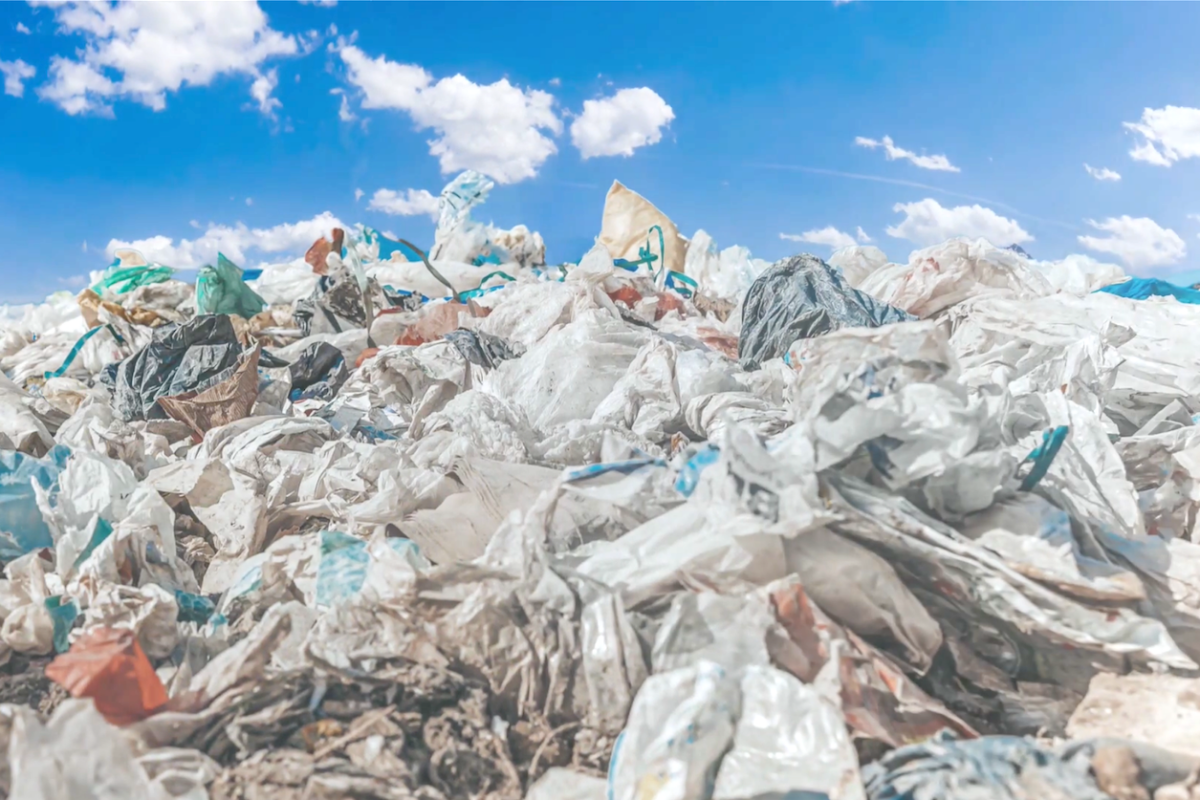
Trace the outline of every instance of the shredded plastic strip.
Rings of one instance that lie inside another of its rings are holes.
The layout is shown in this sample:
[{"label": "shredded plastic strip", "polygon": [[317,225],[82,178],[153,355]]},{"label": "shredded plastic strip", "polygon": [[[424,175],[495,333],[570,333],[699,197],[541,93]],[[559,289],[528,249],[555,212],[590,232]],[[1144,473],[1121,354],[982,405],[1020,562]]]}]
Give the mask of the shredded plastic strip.
[{"label": "shredded plastic strip", "polygon": [[1031,491],[1044,478],[1066,439],[1069,432],[1069,426],[1061,426],[1044,432],[1042,444],[1033,450],[1025,460],[1033,462],[1033,467],[1023,480],[1019,488],[1023,491]]},{"label": "shredded plastic strip", "polygon": [[111,324],[106,324],[102,326],[90,329],[76,342],[62,364],[57,370],[43,372],[43,378],[47,380],[60,377],[69,369],[74,360],[87,342],[100,331],[106,329],[114,336],[118,344],[125,344],[124,340]]}]

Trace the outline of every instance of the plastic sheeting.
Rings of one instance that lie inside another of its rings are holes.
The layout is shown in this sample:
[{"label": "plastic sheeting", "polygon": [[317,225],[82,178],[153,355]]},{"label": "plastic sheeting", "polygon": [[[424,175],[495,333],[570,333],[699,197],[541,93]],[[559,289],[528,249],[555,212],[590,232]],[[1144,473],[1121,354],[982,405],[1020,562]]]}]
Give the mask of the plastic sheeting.
[{"label": "plastic sheeting", "polygon": [[754,369],[770,359],[781,357],[795,340],[814,337],[845,327],[873,327],[911,319],[908,314],[878,302],[868,295],[849,286],[838,271],[811,255],[801,255],[777,263],[755,280],[747,294],[743,305],[741,334],[738,347],[739,360],[745,369]]},{"label": "plastic sheeting", "polygon": [[[1079,258],[1044,263],[983,242],[947,241],[893,265],[867,247],[767,264],[701,235],[679,240],[663,213],[630,192],[597,222],[616,238],[592,248],[577,266],[541,267],[538,236],[474,222],[489,180],[467,173],[447,187],[436,244],[462,253],[430,262],[363,227],[323,231],[303,261],[267,268],[253,283],[270,307],[250,316],[196,316],[191,286],[169,279],[122,294],[63,296],[0,315],[0,489],[0,742],[8,756],[0,790],[22,798],[85,792],[124,797],[426,797],[750,800],[781,798],[1100,796],[1138,799],[1191,773],[1189,683],[1200,657],[1200,384],[1193,346],[1200,309],[1171,299],[1140,302],[1091,290],[1115,272]],[[1078,737],[1108,734],[1141,703],[1130,746]],[[97,329],[64,372],[49,379],[89,328]],[[1076,734],[1063,748],[1019,737]]]}]

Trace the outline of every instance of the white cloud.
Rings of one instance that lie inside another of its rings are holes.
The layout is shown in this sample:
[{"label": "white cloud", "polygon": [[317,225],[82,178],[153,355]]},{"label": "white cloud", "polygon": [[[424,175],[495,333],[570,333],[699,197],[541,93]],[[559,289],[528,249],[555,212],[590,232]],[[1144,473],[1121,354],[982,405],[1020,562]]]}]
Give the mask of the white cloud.
[{"label": "white cloud", "polygon": [[884,136],[881,141],[859,136],[855,140],[856,145],[873,149],[880,147],[884,148],[887,160],[907,160],[919,168],[928,170],[953,172],[957,173],[962,170],[952,164],[945,155],[919,155],[914,152],[897,147],[889,136]]},{"label": "white cloud", "polygon": [[54,7],[61,33],[82,34],[87,42],[74,59],[55,55],[50,61],[50,82],[40,88],[38,94],[73,115],[88,112],[111,115],[111,101],[122,98],[139,102],[155,110],[165,109],[167,92],[177,91],[184,85],[205,86],[221,75],[244,75],[254,78],[250,92],[262,112],[269,115],[280,104],[269,95],[277,82],[273,71],[265,73],[260,68],[267,59],[296,54],[300,49],[296,38],[273,30],[256,2],[145,3],[138,2],[98,3],[69,2]]},{"label": "white cloud", "polygon": [[338,114],[340,120],[344,122],[351,122],[357,118],[350,108],[349,100],[344,90],[340,88],[335,88],[330,90],[330,94],[336,95],[340,96],[340,102]]},{"label": "white cloud", "polygon": [[580,150],[583,159],[604,156],[632,156],[635,149],[658,143],[662,137],[662,129],[675,118],[674,112],[660,95],[646,87],[619,90],[612,97],[584,101],[582,112],[571,125],[570,131],[573,144]]},{"label": "white cloud", "polygon": [[245,198],[245,203],[248,207],[253,205],[253,199],[252,197],[249,197]]},{"label": "white cloud", "polygon": [[0,72],[4,79],[4,94],[16,97],[22,97],[24,93],[24,81],[34,77],[36,73],[36,68],[19,59],[12,61],[0,61]]},{"label": "white cloud", "polygon": [[391,189],[381,188],[375,192],[368,204],[368,209],[380,211],[392,215],[409,216],[428,215],[436,219],[438,215],[438,197],[425,190],[419,190],[409,189],[403,192],[397,192]]},{"label": "white cloud", "polygon": [[190,220],[189,225],[194,228],[196,229],[200,229],[201,227],[200,223],[196,220],[192,219],[194,220]]},{"label": "white cloud", "polygon": [[1200,214],[1190,213],[1187,214],[1187,218],[1197,221],[1200,221]]},{"label": "white cloud", "polygon": [[87,241],[86,240],[82,242],[81,251],[85,253],[87,253],[89,249]]},{"label": "white cloud", "polygon": [[1112,254],[1121,259],[1134,272],[1150,267],[1173,264],[1181,260],[1186,254],[1185,241],[1171,229],[1165,229],[1149,218],[1133,218],[1127,215],[1117,218],[1108,218],[1101,222],[1086,220],[1089,225],[1110,235],[1106,237],[1078,236],[1078,242],[1090,250]]},{"label": "white cloud", "polygon": [[810,230],[798,235],[781,233],[779,235],[781,239],[786,240],[827,246],[835,249],[855,245],[855,238],[831,226],[826,226],[825,228]]},{"label": "white cloud", "polygon": [[266,228],[249,228],[241,222],[231,226],[210,224],[203,234],[194,240],[180,239],[177,244],[174,239],[162,235],[131,241],[113,239],[107,244],[106,253],[111,258],[118,249],[136,249],[148,259],[181,269],[195,268],[207,263],[215,263],[218,251],[237,264],[243,264],[249,251],[271,254],[290,253],[302,254],[317,238],[328,235],[332,227],[347,227],[327,210],[308,220]]},{"label": "white cloud", "polygon": [[1113,170],[1106,168],[1095,168],[1084,162],[1084,166],[1087,173],[1099,181],[1121,181],[1121,175]]},{"label": "white cloud", "polygon": [[1034,237],[1024,230],[1013,220],[1000,216],[990,209],[979,205],[961,206],[946,209],[930,197],[918,202],[895,204],[892,211],[906,214],[905,219],[896,225],[886,228],[886,233],[890,236],[911,241],[921,246],[936,244],[954,237],[983,238],[998,246],[1004,246],[1032,241]]},{"label": "white cloud", "polygon": [[865,231],[861,226],[858,226],[856,233],[857,240],[861,243],[871,243],[873,240]]},{"label": "white cloud", "polygon": [[259,111],[266,116],[274,118],[275,114],[275,109],[281,107],[282,103],[271,95],[278,85],[277,70],[272,69],[255,78],[251,85],[250,92],[251,96],[258,104]]},{"label": "white cloud", "polygon": [[556,87],[560,87],[562,84],[561,78],[556,77],[549,79],[549,85]]},{"label": "white cloud", "polygon": [[31,30],[27,26],[20,22],[17,22],[15,28],[17,32],[27,35],[31,34]]},{"label": "white cloud", "polygon": [[418,129],[432,129],[437,135],[430,143],[430,153],[438,158],[443,174],[471,168],[492,176],[498,183],[514,183],[535,176],[545,160],[557,152],[556,144],[541,131],[558,135],[563,125],[554,110],[554,96],[536,89],[523,90],[503,79],[488,85],[476,84],[460,74],[436,81],[420,66],[389,61],[383,56],[372,59],[352,44],[340,47],[340,55],[348,70],[348,81],[363,92],[363,108],[402,110],[410,115]]},{"label": "white cloud", "polygon": [[333,7],[337,5],[337,0],[298,0],[302,4],[323,7]]},{"label": "white cloud", "polygon": [[1200,109],[1187,107],[1167,106],[1160,109],[1144,108],[1140,122],[1123,122],[1124,127],[1144,137],[1144,141],[1137,145],[1129,152],[1132,159],[1170,168],[1175,161],[1200,156]]},{"label": "white cloud", "polygon": [[360,188],[356,188],[354,194],[356,203],[364,196],[365,192]]}]

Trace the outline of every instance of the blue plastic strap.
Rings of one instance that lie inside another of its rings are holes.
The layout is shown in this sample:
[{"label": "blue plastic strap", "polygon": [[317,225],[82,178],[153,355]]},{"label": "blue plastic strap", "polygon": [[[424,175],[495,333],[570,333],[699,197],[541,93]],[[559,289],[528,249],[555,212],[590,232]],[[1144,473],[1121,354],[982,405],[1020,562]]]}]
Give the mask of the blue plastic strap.
[{"label": "blue plastic strap", "polygon": [[54,371],[47,371],[43,373],[43,379],[59,378],[69,369],[74,360],[87,342],[100,331],[106,329],[113,335],[119,344],[124,344],[124,340],[110,324],[106,324],[100,327],[93,328],[86,332],[75,344],[60,367]]},{"label": "blue plastic strap", "polygon": [[564,482],[572,482],[586,479],[610,472],[619,472],[628,474],[649,465],[666,466],[666,462],[661,459],[643,458],[622,461],[594,464],[566,470],[564,474]]},{"label": "blue plastic strap", "polygon": [[1069,432],[1069,426],[1059,426],[1043,433],[1042,444],[1031,452],[1024,461],[1033,461],[1033,467],[1023,480],[1019,490],[1028,492],[1035,488],[1045,476],[1065,441]]},{"label": "blue plastic strap", "polygon": [[675,482],[675,489],[687,498],[691,495],[698,484],[701,473],[719,459],[720,452],[716,447],[710,444],[691,457],[682,468]]}]

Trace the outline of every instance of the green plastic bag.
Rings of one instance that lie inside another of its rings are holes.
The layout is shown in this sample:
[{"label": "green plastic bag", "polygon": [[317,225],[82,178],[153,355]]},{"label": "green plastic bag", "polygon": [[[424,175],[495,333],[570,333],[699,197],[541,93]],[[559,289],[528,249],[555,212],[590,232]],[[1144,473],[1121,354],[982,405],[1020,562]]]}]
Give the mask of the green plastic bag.
[{"label": "green plastic bag", "polygon": [[196,297],[198,313],[203,315],[212,314],[235,314],[248,319],[261,312],[268,304],[244,282],[241,269],[219,252],[217,267],[206,265],[200,269],[196,285]]},{"label": "green plastic bag", "polygon": [[168,280],[172,275],[174,271],[169,267],[158,265],[149,265],[124,267],[114,264],[107,269],[99,282],[91,287],[92,291],[103,297],[107,289],[118,295],[127,293],[143,286],[155,284]]}]

